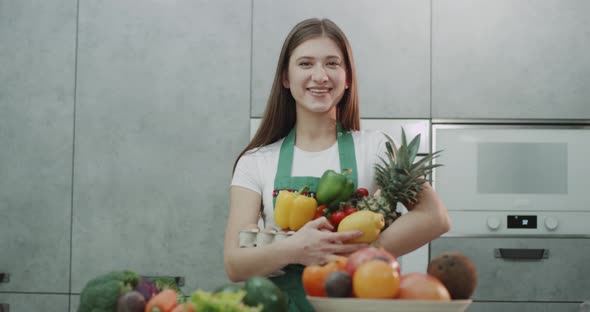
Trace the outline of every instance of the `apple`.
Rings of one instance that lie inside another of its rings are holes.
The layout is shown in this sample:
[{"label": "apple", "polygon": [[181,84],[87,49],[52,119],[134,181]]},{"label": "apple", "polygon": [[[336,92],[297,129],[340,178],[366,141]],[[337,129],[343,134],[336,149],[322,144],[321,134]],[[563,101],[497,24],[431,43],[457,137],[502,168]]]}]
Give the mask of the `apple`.
[{"label": "apple", "polygon": [[376,259],[381,260],[386,262],[400,274],[400,266],[395,256],[390,253],[384,249],[370,246],[366,248],[361,249],[353,253],[349,256],[344,269],[352,276],[353,276],[357,268],[362,264],[370,260]]}]

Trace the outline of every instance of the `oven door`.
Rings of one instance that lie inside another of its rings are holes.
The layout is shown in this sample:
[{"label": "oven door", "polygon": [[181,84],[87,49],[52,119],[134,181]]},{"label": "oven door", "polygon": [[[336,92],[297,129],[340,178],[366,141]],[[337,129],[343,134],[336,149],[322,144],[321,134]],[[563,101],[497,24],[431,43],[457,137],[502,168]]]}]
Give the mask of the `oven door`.
[{"label": "oven door", "polygon": [[436,161],[445,165],[436,169],[434,173],[434,186],[449,210],[473,210],[478,211],[513,210],[556,211],[564,210],[573,211],[590,211],[590,202],[587,195],[588,190],[586,181],[590,175],[590,128],[586,127],[543,126],[525,125],[518,126],[502,125],[440,125],[433,125],[433,150],[444,150]]},{"label": "oven door", "polygon": [[[586,237],[563,236],[558,238],[544,237],[516,237],[480,236],[478,237],[442,237],[432,242],[430,248],[431,259],[445,252],[459,252],[467,256],[475,265],[477,272],[477,286],[473,295],[474,305],[468,311],[519,311],[578,311],[570,309],[579,306],[581,302],[590,299],[590,252],[581,252],[590,250],[590,238]],[[535,305],[542,308],[538,310],[531,310]],[[552,310],[546,310],[550,305]]]}]

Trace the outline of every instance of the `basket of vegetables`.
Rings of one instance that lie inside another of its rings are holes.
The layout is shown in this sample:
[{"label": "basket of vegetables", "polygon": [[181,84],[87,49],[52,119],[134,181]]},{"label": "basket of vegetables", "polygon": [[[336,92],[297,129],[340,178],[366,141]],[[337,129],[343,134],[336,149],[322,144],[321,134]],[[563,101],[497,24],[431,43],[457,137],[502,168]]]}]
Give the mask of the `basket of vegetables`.
[{"label": "basket of vegetables", "polygon": [[116,271],[98,276],[88,281],[81,291],[78,312],[194,312],[198,311],[221,312],[287,312],[286,302],[281,290],[267,278],[258,276],[250,278],[243,284],[230,284],[224,285],[211,292],[198,289],[186,297],[174,277],[153,277],[141,276],[134,272],[126,270],[127,271]]}]

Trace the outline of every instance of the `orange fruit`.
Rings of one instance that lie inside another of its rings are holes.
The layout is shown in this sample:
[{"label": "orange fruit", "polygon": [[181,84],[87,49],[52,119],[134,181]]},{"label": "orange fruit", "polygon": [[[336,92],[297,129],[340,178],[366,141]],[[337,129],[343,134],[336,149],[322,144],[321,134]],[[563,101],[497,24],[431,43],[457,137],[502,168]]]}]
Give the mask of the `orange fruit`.
[{"label": "orange fruit", "polygon": [[321,265],[309,265],[304,268],[302,275],[302,282],[304,290],[308,296],[325,297],[327,296],[324,288],[324,284],[327,276],[331,273],[337,271],[343,271],[346,264],[347,258],[340,256],[333,256],[328,258],[328,263]]},{"label": "orange fruit", "polygon": [[401,281],[399,287],[399,299],[428,300],[442,300],[446,301],[450,300],[450,294],[444,285],[435,277],[425,273],[417,272],[413,272],[411,273],[405,274],[401,277]]},{"label": "orange fruit", "polygon": [[365,298],[384,299],[396,297],[399,291],[400,276],[396,269],[394,268],[388,263],[382,260],[374,259],[363,263],[358,267],[353,276],[353,291],[355,296],[359,298]]}]

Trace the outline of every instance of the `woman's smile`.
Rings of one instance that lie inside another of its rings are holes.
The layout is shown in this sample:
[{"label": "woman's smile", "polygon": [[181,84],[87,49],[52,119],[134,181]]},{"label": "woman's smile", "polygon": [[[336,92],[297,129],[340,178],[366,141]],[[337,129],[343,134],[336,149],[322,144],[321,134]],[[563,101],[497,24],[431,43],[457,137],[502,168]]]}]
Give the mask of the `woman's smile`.
[{"label": "woman's smile", "polygon": [[307,88],[308,94],[310,94],[315,97],[323,97],[327,96],[332,89],[333,88],[321,87],[310,87],[312,88]]}]

